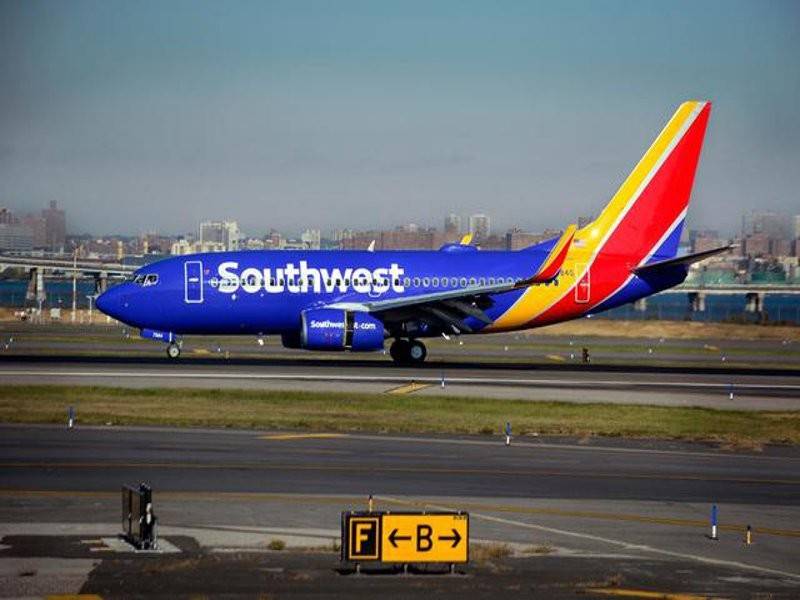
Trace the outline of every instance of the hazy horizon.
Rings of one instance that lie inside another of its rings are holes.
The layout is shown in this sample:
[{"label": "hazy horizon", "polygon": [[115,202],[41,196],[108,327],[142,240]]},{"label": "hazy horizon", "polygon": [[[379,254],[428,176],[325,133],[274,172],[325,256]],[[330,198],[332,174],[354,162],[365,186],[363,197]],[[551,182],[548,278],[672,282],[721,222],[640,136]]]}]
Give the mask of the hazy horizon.
[{"label": "hazy horizon", "polygon": [[191,232],[202,219],[235,219],[246,233],[281,230],[390,227],[409,222],[440,227],[445,214],[488,213],[494,230],[560,228],[581,216],[597,214],[680,103],[687,99],[708,99],[715,103],[689,214],[689,225],[737,232],[741,216],[754,208],[790,214],[800,213],[800,115],[795,103],[800,89],[800,5],[795,2],[637,2],[495,3],[245,2],[175,1],[171,3],[90,1],[65,2],[3,2],[0,13],[0,203],[18,211],[37,211],[54,199],[67,210],[71,233]]}]

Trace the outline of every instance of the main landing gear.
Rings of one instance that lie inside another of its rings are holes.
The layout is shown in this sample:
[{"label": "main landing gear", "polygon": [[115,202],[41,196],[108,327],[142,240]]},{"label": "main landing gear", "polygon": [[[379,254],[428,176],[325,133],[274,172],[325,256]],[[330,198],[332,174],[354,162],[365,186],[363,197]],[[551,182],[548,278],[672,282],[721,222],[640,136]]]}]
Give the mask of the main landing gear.
[{"label": "main landing gear", "polygon": [[166,352],[168,357],[171,359],[177,359],[181,353],[181,349],[179,344],[175,342],[172,342],[168,344]]},{"label": "main landing gear", "polygon": [[418,340],[412,340],[396,339],[390,347],[390,355],[395,363],[407,365],[418,365],[424,362],[427,355],[427,351],[425,345]]}]

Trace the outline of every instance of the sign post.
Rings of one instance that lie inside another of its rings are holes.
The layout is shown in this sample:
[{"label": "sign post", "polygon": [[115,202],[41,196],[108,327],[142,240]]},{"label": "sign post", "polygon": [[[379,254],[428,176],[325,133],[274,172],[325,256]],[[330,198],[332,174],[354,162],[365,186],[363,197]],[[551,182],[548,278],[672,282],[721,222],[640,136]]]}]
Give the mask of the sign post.
[{"label": "sign post", "polygon": [[469,532],[469,517],[467,513],[429,513],[343,512],[342,517],[342,561],[357,563],[373,562],[403,564],[416,563],[434,563],[452,564],[468,562]]}]

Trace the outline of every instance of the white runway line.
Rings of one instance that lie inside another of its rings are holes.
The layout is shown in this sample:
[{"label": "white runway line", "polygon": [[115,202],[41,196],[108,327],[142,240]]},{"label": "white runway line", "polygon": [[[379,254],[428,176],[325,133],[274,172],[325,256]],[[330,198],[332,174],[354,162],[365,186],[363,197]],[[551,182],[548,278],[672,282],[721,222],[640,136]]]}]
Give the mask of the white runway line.
[{"label": "white runway line", "polygon": [[[476,518],[511,526],[537,530],[553,534],[576,538],[618,546],[628,550],[648,552],[676,558],[738,569],[743,569],[766,574],[800,580],[800,573],[794,573],[731,560],[711,558],[699,555],[667,550],[646,545],[631,543],[611,538],[561,529],[477,513],[469,512],[470,518]],[[457,512],[458,508],[399,499],[387,496],[376,497],[376,499],[402,504],[422,505],[426,508],[443,511]]]}]

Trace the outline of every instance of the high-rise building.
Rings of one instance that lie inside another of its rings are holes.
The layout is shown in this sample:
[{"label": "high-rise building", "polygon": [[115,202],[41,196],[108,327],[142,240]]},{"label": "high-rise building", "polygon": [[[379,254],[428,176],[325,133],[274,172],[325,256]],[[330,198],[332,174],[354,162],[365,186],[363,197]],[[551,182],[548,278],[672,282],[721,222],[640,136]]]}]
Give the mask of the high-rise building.
[{"label": "high-rise building", "polygon": [[343,241],[351,239],[354,237],[354,231],[351,229],[337,229],[333,231],[332,236],[333,241],[341,244]]},{"label": "high-rise building", "polygon": [[793,236],[795,240],[800,239],[800,215],[795,215],[793,219],[794,223],[794,236]]},{"label": "high-rise building", "polygon": [[445,217],[444,224],[444,232],[448,234],[459,234],[461,231],[461,219],[460,215],[454,213],[450,213]]},{"label": "high-rise building", "polygon": [[7,214],[11,216],[11,222],[5,221],[0,221],[0,251],[29,251],[33,249],[33,237],[31,229],[26,225],[13,222],[13,215]]},{"label": "high-rise building", "polygon": [[307,229],[302,232],[300,237],[301,241],[306,249],[312,249],[316,250],[320,249],[321,243],[321,233],[319,229]]},{"label": "high-rise building", "polygon": [[770,253],[770,237],[765,233],[754,233],[744,238],[742,246],[742,252],[743,256],[758,257],[768,256]]},{"label": "high-rise building", "polygon": [[480,213],[469,216],[469,231],[473,236],[473,240],[477,242],[488,239],[491,233],[490,218],[486,214]]},{"label": "high-rise building", "polygon": [[47,240],[47,224],[45,218],[40,215],[34,214],[26,214],[20,220],[22,224],[29,228],[32,234],[33,247],[39,249],[50,249]]},{"label": "high-rise building", "polygon": [[540,233],[525,232],[516,228],[506,232],[506,240],[505,249],[510,251],[519,250],[536,244],[546,239],[546,236]]},{"label": "high-rise building", "polygon": [[48,208],[42,210],[41,215],[44,222],[44,247],[49,250],[54,251],[58,251],[64,248],[66,237],[66,223],[65,212],[57,207],[56,201],[50,201]]},{"label": "high-rise building", "polygon": [[200,223],[199,240],[201,245],[206,243],[217,244],[221,244],[225,250],[238,250],[241,236],[237,221],[205,221]]},{"label": "high-rise building", "polygon": [[0,207],[0,224],[4,224],[8,225],[11,224],[15,224],[18,222],[16,218],[11,211],[4,207]]},{"label": "high-rise building", "polygon": [[750,219],[751,233],[756,234],[764,234],[771,239],[788,239],[790,235],[789,228],[789,224],[785,216],[777,213],[766,211],[752,211]]}]

